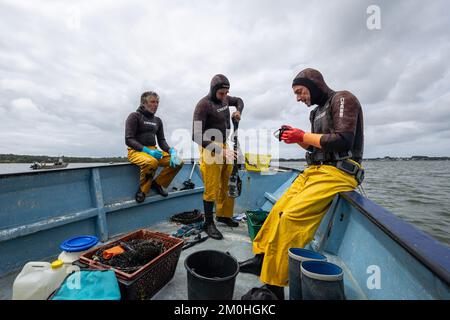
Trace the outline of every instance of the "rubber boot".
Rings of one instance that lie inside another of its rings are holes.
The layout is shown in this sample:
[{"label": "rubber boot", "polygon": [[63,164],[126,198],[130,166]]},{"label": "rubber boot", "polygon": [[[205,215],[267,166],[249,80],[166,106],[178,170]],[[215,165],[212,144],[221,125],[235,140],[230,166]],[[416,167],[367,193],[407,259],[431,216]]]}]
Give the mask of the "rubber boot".
[{"label": "rubber boot", "polygon": [[273,285],[266,284],[261,287],[255,287],[251,289],[246,294],[241,297],[241,300],[284,300],[284,287],[281,287]]},{"label": "rubber boot", "polygon": [[151,189],[155,191],[159,194],[164,197],[167,197],[168,195],[168,193],[158,184],[154,181],[153,181],[151,185]]},{"label": "rubber boot", "polygon": [[235,221],[231,218],[227,217],[216,217],[216,221],[219,222],[223,223],[230,227],[239,227],[239,223]]},{"label": "rubber boot", "polygon": [[204,229],[208,236],[214,239],[219,240],[223,239],[223,235],[221,233],[216,227],[214,223],[213,215],[213,211],[214,203],[215,202],[203,201],[204,205],[205,217]]},{"label": "rubber boot", "polygon": [[261,271],[263,262],[264,254],[262,253],[263,254],[258,254],[256,255],[252,258],[239,263],[239,271],[243,273],[250,273],[255,275],[260,276]]},{"label": "rubber boot", "polygon": [[273,285],[266,284],[261,288],[266,288],[270,290],[272,292],[277,296],[278,300],[284,300],[284,287],[277,286]]},{"label": "rubber boot", "polygon": [[135,195],[135,199],[137,203],[142,203],[145,199],[146,196],[145,193],[142,192],[140,188]]}]

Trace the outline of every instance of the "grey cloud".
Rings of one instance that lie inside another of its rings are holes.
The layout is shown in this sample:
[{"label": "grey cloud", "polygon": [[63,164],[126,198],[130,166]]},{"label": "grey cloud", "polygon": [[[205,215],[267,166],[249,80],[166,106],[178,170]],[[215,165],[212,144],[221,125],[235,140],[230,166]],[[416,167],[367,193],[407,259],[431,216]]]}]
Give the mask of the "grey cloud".
[{"label": "grey cloud", "polygon": [[[448,146],[449,109],[448,86],[450,71],[446,60],[450,46],[448,31],[450,27],[445,0],[425,4],[418,1],[377,1],[381,9],[382,30],[371,31],[366,28],[366,8],[373,2],[344,0],[333,2],[318,1],[305,3],[300,1],[241,1],[211,2],[198,0],[187,3],[183,1],[119,2],[110,3],[106,1],[20,3],[6,0],[0,6],[0,109],[5,120],[0,126],[1,153],[50,153],[55,149],[74,155],[124,155],[124,122],[128,114],[137,108],[140,94],[149,89],[161,93],[161,103],[157,114],[163,119],[167,138],[174,130],[183,129],[190,133],[193,110],[198,100],[208,93],[210,79],[216,73],[225,73],[231,80],[231,95],[243,97],[246,107],[243,114],[242,128],[276,128],[285,122],[309,130],[309,109],[296,101],[290,87],[292,79],[302,67],[315,67],[321,71],[332,89],[353,91],[363,105],[366,127],[366,155],[371,156],[415,152],[448,153],[450,149],[433,148],[432,144]],[[303,156],[303,151],[281,143],[280,148],[283,157]],[[407,138],[413,129],[418,136],[412,140],[435,138],[436,144],[411,143]],[[20,99],[29,99],[37,109],[27,109],[27,103]],[[379,135],[389,129],[392,142]],[[21,111],[14,107],[12,101],[23,101]],[[36,125],[30,128],[20,124]]]}]

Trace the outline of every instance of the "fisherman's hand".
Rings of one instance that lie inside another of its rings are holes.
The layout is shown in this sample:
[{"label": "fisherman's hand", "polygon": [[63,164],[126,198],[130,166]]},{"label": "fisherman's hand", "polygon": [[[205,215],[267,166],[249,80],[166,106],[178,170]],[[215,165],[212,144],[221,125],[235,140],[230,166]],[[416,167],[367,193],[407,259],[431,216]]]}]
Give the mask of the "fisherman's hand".
[{"label": "fisherman's hand", "polygon": [[169,162],[170,167],[174,167],[179,166],[182,162],[182,161],[178,155],[177,151],[173,148],[170,148],[169,152],[171,157],[170,158],[170,164]]},{"label": "fisherman's hand", "polygon": [[238,122],[240,121],[241,117],[241,113],[239,111],[235,111],[234,113],[233,111],[232,118],[232,119]]},{"label": "fisherman's hand", "polygon": [[162,158],[163,155],[162,152],[156,149],[151,149],[147,147],[143,147],[142,152],[145,152],[151,156],[158,160]]},{"label": "fisherman's hand", "polygon": [[297,143],[302,143],[305,132],[302,130],[297,128],[293,128],[288,126],[285,127],[290,127],[284,131],[281,136],[281,140],[288,144]]},{"label": "fisherman's hand", "polygon": [[274,136],[280,141],[281,141],[281,137],[284,131],[292,129],[292,127],[288,125],[282,125],[279,129],[274,132]]},{"label": "fisherman's hand", "polygon": [[282,125],[281,128],[282,129],[285,131],[289,130],[294,129],[292,126],[288,125]]}]

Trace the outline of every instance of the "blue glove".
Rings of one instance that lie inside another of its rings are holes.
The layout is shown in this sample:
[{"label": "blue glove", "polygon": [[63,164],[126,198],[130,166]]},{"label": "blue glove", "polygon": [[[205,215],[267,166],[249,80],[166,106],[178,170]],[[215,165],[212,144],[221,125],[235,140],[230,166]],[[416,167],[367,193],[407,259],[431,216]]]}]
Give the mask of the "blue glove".
[{"label": "blue glove", "polygon": [[169,152],[171,157],[170,160],[170,165],[171,167],[175,167],[181,164],[182,160],[179,157],[176,150],[174,148],[170,148]]},{"label": "blue glove", "polygon": [[158,160],[162,158],[163,155],[162,152],[156,149],[149,149],[149,148],[144,146],[142,150],[142,152],[145,152],[151,156]]}]

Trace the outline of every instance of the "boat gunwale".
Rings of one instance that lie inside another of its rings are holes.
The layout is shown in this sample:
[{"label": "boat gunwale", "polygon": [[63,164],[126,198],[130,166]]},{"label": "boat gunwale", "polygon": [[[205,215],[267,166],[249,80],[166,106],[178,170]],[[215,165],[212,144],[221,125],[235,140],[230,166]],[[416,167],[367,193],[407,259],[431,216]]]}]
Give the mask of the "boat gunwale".
[{"label": "boat gunwale", "polygon": [[[78,170],[89,169],[109,167],[120,166],[136,166],[129,162],[122,162],[120,163],[108,164],[102,165],[98,165],[82,167],[76,167],[54,168],[56,169],[51,168],[44,170],[35,170],[22,172],[2,173],[0,174],[0,178],[6,177],[17,176],[22,176],[40,174],[45,174],[50,172],[54,172],[72,170]],[[290,171],[302,171],[304,170],[282,166],[272,166],[269,168],[276,169],[280,169]],[[199,164],[199,161],[189,160],[183,160],[185,165],[190,165],[194,163]],[[8,162],[4,164],[9,164]]]}]

